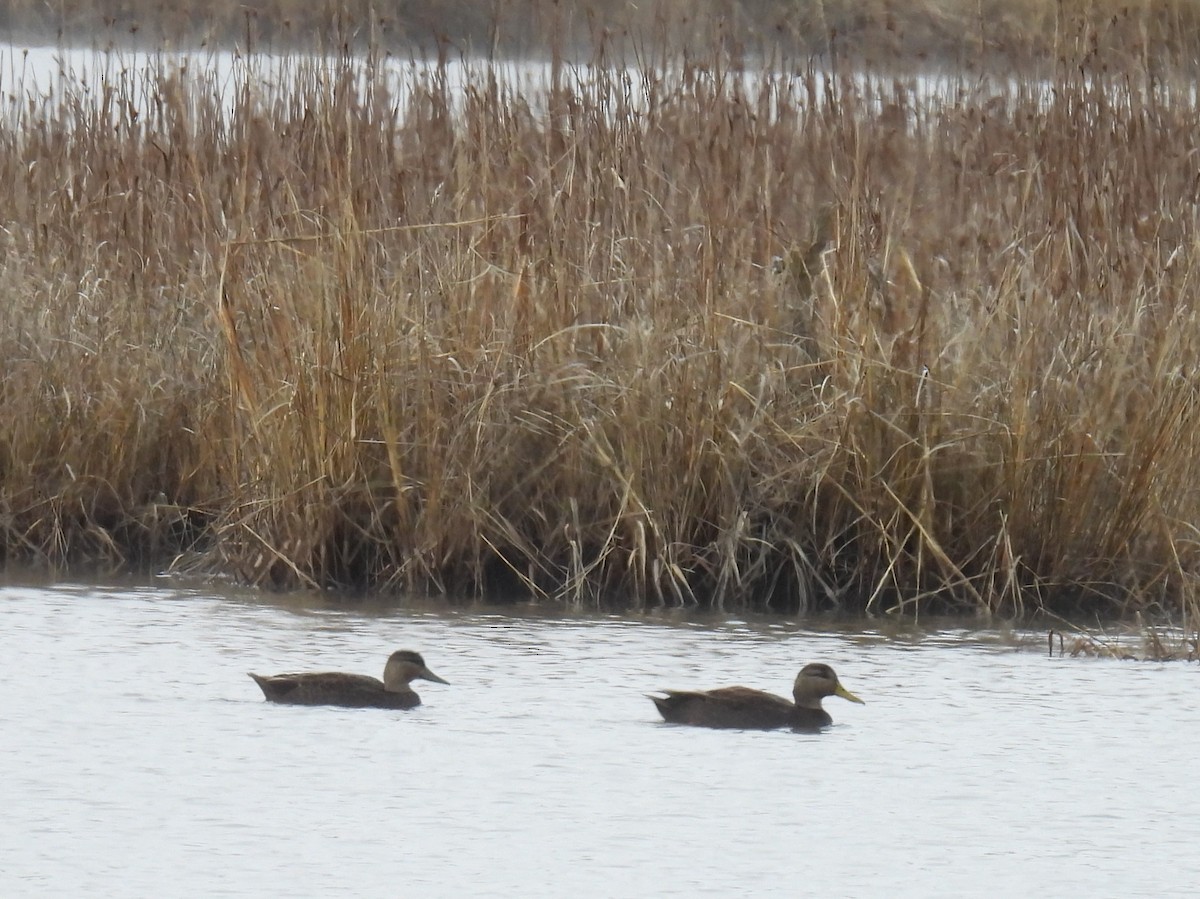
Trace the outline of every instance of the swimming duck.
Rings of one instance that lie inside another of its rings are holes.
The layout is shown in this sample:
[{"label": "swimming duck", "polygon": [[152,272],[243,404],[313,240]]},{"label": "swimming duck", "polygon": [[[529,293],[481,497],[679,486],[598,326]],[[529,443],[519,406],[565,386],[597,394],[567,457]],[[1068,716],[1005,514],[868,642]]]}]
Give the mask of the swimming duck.
[{"label": "swimming duck", "polygon": [[382,681],[370,676],[336,672],[318,672],[264,676],[248,674],[258,683],[268,701],[286,704],[409,709],[421,704],[420,696],[408,685],[417,678],[444,684],[449,683],[428,669],[421,655],[408,649],[392,652],[386,664]]},{"label": "swimming duck", "polygon": [[718,728],[751,729],[772,729],[789,727],[800,730],[814,730],[830,725],[833,718],[822,708],[821,699],[827,696],[839,696],[855,703],[864,704],[862,700],[844,688],[831,667],[820,663],[812,663],[804,666],[795,679],[793,689],[794,703],[774,694],[739,686],[729,687],[706,691],[662,691],[666,696],[650,696],[665,720],[672,723]]}]

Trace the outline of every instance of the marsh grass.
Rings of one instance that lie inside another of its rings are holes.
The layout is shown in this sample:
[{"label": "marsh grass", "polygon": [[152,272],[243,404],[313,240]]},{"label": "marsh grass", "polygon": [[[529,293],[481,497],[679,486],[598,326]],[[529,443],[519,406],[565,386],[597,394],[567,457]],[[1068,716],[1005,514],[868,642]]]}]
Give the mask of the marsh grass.
[{"label": "marsh grass", "polygon": [[661,68],[547,66],[545,88],[531,88],[508,66],[473,65],[459,90],[447,62],[396,77],[387,58],[288,56],[268,74],[244,57],[227,81],[193,63],[182,73],[161,56],[136,78],[111,54],[94,81],[69,80],[41,99],[10,99],[0,137],[0,177],[9,187],[1,226],[0,543],[7,559],[204,568],[265,586],[527,595],[580,603],[604,601],[912,613],[937,607],[1016,615],[1044,608],[1170,615],[1193,627],[1197,599],[1196,382],[1200,332],[1195,305],[1198,105],[1194,89],[1134,64],[1118,75],[1064,67],[1054,81],[950,79],[935,99],[913,81],[832,75],[772,63],[748,75],[717,51]]}]

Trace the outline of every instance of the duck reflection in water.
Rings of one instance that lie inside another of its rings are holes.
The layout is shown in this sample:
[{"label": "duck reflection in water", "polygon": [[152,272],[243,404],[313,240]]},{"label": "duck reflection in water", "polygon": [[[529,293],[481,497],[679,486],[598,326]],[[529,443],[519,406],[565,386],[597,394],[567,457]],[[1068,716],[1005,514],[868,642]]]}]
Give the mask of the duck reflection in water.
[{"label": "duck reflection in water", "polygon": [[794,703],[774,694],[739,686],[721,688],[708,691],[684,691],[664,690],[662,696],[650,695],[665,720],[671,723],[717,728],[765,730],[783,728],[811,731],[830,725],[833,720],[820,703],[825,696],[838,696],[855,703],[864,704],[862,700],[844,688],[831,667],[820,662],[805,665],[796,677],[793,688]]},{"label": "duck reflection in water", "polygon": [[278,703],[298,705],[325,705],[360,708],[367,707],[397,709],[409,709],[421,705],[420,696],[409,686],[413,679],[422,679],[443,684],[449,683],[429,670],[420,654],[409,650],[399,650],[391,654],[386,664],[382,681],[370,676],[337,672],[315,672],[265,676],[249,673],[261,688],[267,700]]}]

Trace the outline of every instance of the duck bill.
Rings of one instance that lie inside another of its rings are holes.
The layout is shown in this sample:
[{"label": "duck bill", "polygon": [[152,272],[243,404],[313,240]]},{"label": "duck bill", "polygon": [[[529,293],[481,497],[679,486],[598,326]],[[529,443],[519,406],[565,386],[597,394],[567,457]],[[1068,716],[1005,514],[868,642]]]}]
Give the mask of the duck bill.
[{"label": "duck bill", "polygon": [[428,669],[424,668],[419,676],[423,679],[442,684],[449,685],[449,682],[438,676]]},{"label": "duck bill", "polygon": [[846,689],[839,683],[833,694],[849,701],[859,704],[865,704],[865,702],[861,699]]}]

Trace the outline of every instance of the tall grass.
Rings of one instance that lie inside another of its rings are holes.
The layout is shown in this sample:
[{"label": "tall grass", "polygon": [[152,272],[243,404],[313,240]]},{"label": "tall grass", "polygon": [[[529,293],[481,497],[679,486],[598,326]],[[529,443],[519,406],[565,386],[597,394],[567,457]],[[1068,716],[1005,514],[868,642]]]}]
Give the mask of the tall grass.
[{"label": "tall grass", "polygon": [[1043,608],[1196,614],[1197,464],[1196,157],[1200,117],[1195,90],[1121,56],[1121,71],[1061,67],[1054,81],[953,79],[935,101],[915,82],[833,75],[773,63],[748,76],[717,52],[658,67],[547,68],[545,88],[530,87],[505,65],[472,67],[460,92],[447,62],[401,78],[380,58],[291,56],[267,76],[246,59],[228,82],[194,62],[182,73],[161,56],[140,81],[107,56],[108,73],[9,104],[0,134],[0,177],[8,187],[0,237],[0,545],[9,560],[198,566],[266,586],[501,593],[589,601],[885,611],[957,608],[1011,614]]}]

